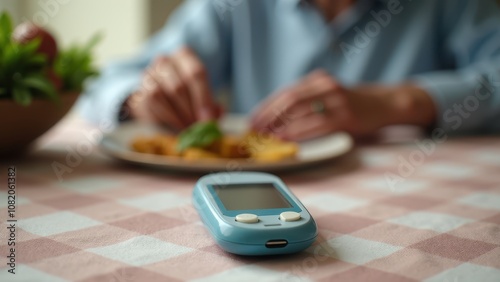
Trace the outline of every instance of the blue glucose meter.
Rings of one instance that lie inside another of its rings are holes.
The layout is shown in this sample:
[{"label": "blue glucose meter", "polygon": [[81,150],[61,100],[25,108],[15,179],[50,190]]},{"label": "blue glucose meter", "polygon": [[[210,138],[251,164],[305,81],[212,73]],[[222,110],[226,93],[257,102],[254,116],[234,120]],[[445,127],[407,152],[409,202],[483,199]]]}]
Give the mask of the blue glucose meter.
[{"label": "blue glucose meter", "polygon": [[317,228],[314,220],[307,210],[285,185],[281,179],[271,174],[254,172],[227,172],[207,175],[198,180],[193,193],[194,204],[203,222],[219,246],[231,253],[243,255],[260,255],[283,254],[298,252],[310,246],[317,237]]}]

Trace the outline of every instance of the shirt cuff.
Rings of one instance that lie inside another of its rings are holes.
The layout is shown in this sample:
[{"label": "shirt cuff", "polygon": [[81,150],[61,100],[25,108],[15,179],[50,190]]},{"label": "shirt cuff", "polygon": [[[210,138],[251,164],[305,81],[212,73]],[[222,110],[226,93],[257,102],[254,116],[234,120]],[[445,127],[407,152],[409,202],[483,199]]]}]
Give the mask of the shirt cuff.
[{"label": "shirt cuff", "polygon": [[487,80],[480,75],[476,74],[469,74],[453,72],[441,72],[415,76],[410,79],[418,86],[427,91],[435,103],[437,114],[436,127],[442,129],[447,133],[451,135],[458,135],[478,133],[487,118],[488,99],[492,97],[492,89]]},{"label": "shirt cuff", "polygon": [[[78,106],[83,117],[96,124],[103,129],[110,130],[116,128],[120,121],[120,114],[124,101],[139,87],[141,77],[137,72],[121,74],[119,80],[110,81],[109,83],[97,83],[89,88],[89,91],[83,95],[82,100]],[[100,96],[98,97],[91,97],[93,96]]]}]

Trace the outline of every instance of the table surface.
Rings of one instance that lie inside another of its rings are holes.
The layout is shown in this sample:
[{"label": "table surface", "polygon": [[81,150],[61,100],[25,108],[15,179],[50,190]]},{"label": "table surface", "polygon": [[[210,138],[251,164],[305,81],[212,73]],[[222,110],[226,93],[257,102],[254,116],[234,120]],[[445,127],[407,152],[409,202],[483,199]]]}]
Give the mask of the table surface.
[{"label": "table surface", "polygon": [[[459,282],[464,281],[500,281],[500,137],[490,137],[449,139],[440,144],[434,143],[390,142],[361,146],[348,155],[336,161],[309,169],[280,175],[313,215],[319,227],[319,236],[315,244],[305,251],[294,255],[267,257],[244,257],[226,253],[217,246],[204,228],[191,204],[192,187],[199,176],[148,170],[118,163],[101,154],[95,146],[101,130],[73,117],[60,124],[42,139],[37,149],[24,158],[2,162],[0,216],[5,225],[1,232],[0,281],[168,281],[187,280],[210,281],[414,281],[418,280]],[[15,275],[11,274],[6,266],[11,247],[7,245],[7,165],[16,166],[15,255]]]}]

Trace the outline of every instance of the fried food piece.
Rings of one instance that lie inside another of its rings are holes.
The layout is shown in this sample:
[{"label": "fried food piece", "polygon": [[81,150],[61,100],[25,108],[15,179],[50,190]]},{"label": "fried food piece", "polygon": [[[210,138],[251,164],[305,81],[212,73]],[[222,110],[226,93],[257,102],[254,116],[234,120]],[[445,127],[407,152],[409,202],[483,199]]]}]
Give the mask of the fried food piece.
[{"label": "fried food piece", "polygon": [[220,155],[221,150],[221,146],[222,144],[220,139],[213,142],[213,143],[206,147],[201,148],[207,151],[211,152],[217,155]]},{"label": "fried food piece", "polygon": [[258,161],[267,161],[271,162],[278,161],[286,159],[294,158],[299,150],[299,146],[294,142],[290,142],[284,141],[271,134],[260,133],[250,132],[245,137],[245,142],[247,149],[250,153],[252,158]]},{"label": "fried food piece", "polygon": [[152,137],[138,137],[134,139],[131,145],[134,151],[142,153],[161,155],[172,156],[179,156],[180,154],[176,149],[177,144],[177,140],[176,136],[159,134]]},{"label": "fried food piece", "polygon": [[180,156],[180,152],[177,151],[177,142],[178,142],[176,137],[171,135],[158,135],[153,138],[154,145],[158,154],[168,156]]},{"label": "fried food piece", "polygon": [[131,145],[134,151],[141,153],[151,154],[155,154],[155,148],[152,139],[147,137],[146,137],[141,136],[134,139]]},{"label": "fried food piece", "polygon": [[252,158],[256,160],[256,161],[269,162],[281,161],[282,160],[294,158],[299,150],[298,145],[292,142],[277,142],[268,144],[261,150],[254,151],[252,154]]},{"label": "fried food piece", "polygon": [[229,135],[225,135],[220,139],[216,141],[210,145],[202,149],[218,155],[219,158],[246,158],[250,157],[250,153],[248,152],[247,148],[244,143],[245,139],[241,137]]},{"label": "fried food piece", "polygon": [[215,159],[220,158],[220,156],[214,153],[204,149],[200,148],[188,148],[182,153],[182,157],[186,160],[192,160],[190,161],[205,159]]},{"label": "fried food piece", "polygon": [[248,158],[251,156],[243,138],[239,137],[226,135],[220,141],[220,149],[219,154],[224,158]]}]

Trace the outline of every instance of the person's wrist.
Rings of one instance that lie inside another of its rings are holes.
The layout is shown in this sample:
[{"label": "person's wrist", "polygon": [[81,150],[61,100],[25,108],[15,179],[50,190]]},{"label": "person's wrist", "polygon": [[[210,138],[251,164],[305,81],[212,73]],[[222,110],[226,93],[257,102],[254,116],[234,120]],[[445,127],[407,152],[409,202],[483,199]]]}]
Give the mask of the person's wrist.
[{"label": "person's wrist", "polygon": [[383,127],[398,124],[402,122],[401,117],[402,108],[401,103],[395,100],[398,96],[396,87],[379,84],[360,84],[351,89],[355,95],[349,95],[348,98],[357,96],[361,97],[350,102],[357,105],[358,105],[359,114],[365,117],[366,121],[370,128],[379,129]]},{"label": "person's wrist", "polygon": [[433,100],[425,90],[411,84],[404,84],[392,87],[384,94],[387,102],[387,113],[386,125],[407,124],[415,125],[425,127],[431,126],[435,122],[436,114],[435,106]]}]

